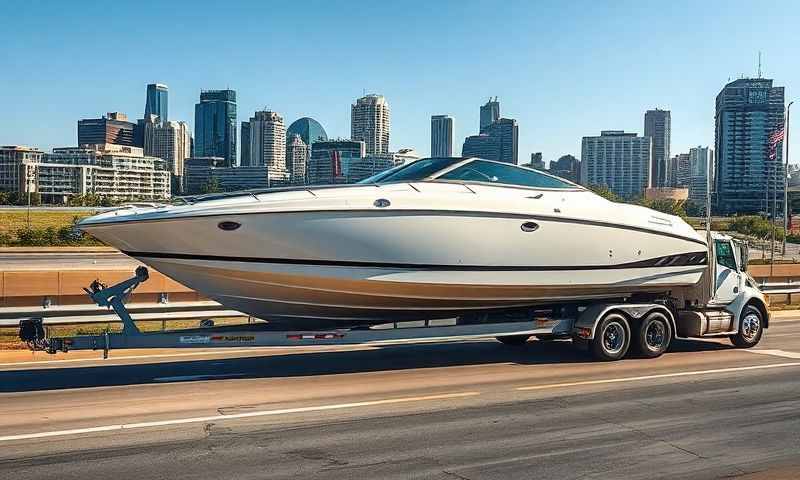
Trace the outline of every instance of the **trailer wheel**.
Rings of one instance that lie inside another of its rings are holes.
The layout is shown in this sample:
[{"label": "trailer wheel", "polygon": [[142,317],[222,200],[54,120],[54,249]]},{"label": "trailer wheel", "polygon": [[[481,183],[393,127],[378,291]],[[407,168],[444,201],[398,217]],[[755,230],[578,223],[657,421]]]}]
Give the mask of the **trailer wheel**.
[{"label": "trailer wheel", "polygon": [[500,336],[496,337],[497,340],[505,345],[514,346],[520,346],[525,345],[530,337],[529,335],[509,335],[505,336]]},{"label": "trailer wheel", "polygon": [[628,321],[623,315],[616,313],[610,313],[601,320],[590,343],[590,350],[595,358],[602,361],[613,361],[621,359],[626,355],[630,345],[630,329]]},{"label": "trailer wheel", "polygon": [[668,348],[672,337],[672,333],[669,320],[662,312],[650,312],[640,323],[636,332],[635,345],[638,353],[647,358],[656,358],[662,355]]},{"label": "trailer wheel", "polygon": [[731,341],[736,347],[743,348],[749,348],[755,346],[760,340],[763,333],[763,319],[760,311],[751,305],[746,305],[742,312],[742,318],[740,324],[738,333],[730,337]]}]

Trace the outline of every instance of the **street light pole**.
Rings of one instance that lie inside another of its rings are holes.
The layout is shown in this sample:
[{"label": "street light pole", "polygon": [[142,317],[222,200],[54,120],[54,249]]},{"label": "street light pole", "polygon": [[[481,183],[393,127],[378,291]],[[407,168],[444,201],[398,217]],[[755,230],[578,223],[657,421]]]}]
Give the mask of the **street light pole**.
[{"label": "street light pole", "polygon": [[784,235],[782,249],[782,254],[786,256],[786,237],[788,234],[790,214],[789,212],[788,191],[789,156],[789,143],[790,109],[794,102],[792,101],[787,105],[786,112],[786,117],[784,133],[785,153],[784,189]]}]

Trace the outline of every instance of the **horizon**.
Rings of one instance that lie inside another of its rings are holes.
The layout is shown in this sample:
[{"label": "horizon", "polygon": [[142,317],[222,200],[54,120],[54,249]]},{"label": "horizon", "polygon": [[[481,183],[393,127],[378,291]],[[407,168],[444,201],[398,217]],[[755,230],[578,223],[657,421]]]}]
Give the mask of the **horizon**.
[{"label": "horizon", "polygon": [[[109,19],[96,1],[52,5],[11,0],[0,11],[19,20],[9,27],[4,55],[10,68],[0,92],[0,103],[16,115],[0,120],[0,144],[27,145],[45,150],[77,145],[77,121],[119,111],[133,121],[143,116],[147,83],[160,83],[169,86],[169,120],[186,121],[194,134],[194,106],[201,90],[229,88],[237,92],[237,126],[263,107],[279,113],[287,126],[304,115],[319,120],[330,137],[350,137],[350,105],[366,92],[385,96],[392,116],[390,149],[414,148],[423,156],[430,152],[430,116],[447,114],[454,119],[453,153],[460,152],[464,138],[478,132],[479,108],[489,97],[499,97],[501,117],[516,119],[519,125],[519,163],[528,163],[531,153],[542,152],[546,163],[569,153],[580,158],[581,137],[599,135],[602,130],[622,130],[643,135],[644,111],[659,108],[672,111],[671,155],[714,144],[714,99],[725,84],[741,77],[756,78],[758,55],[762,50],[762,76],[786,88],[786,104],[792,100],[792,86],[800,74],[791,46],[800,43],[800,34],[790,26],[800,7],[787,1],[784,12],[779,8],[762,9],[745,2],[693,5],[688,2],[656,7],[630,2],[599,6],[586,1],[572,4],[510,2],[488,10],[477,2],[448,2],[431,9],[365,3],[344,9],[325,2],[306,2],[305,8],[241,2],[230,5],[211,36],[202,28],[210,2],[178,2],[170,10],[152,1],[121,6]],[[154,17],[172,29],[167,36],[146,35]],[[502,31],[504,35],[475,35],[481,28]],[[789,136],[800,133],[795,121]],[[87,41],[99,32],[103,41]]]}]

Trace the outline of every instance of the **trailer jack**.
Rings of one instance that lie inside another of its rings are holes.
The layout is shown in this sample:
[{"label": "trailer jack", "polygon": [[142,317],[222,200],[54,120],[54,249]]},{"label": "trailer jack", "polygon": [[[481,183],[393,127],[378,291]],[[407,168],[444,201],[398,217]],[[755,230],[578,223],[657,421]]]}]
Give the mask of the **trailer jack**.
[{"label": "trailer jack", "polygon": [[[140,265],[135,271],[135,276],[110,287],[97,280],[93,281],[89,287],[83,289],[97,305],[113,309],[123,323],[122,335],[131,337],[142,335],[124,304],[134,289],[149,278],[149,273],[146,267]],[[53,354],[59,351],[68,352],[73,343],[72,338],[46,338],[42,317],[20,320],[19,338],[33,350],[43,350]],[[107,330],[101,337],[103,341],[101,345],[93,345],[103,349],[103,359],[108,358],[108,352],[110,348],[109,333]]]}]

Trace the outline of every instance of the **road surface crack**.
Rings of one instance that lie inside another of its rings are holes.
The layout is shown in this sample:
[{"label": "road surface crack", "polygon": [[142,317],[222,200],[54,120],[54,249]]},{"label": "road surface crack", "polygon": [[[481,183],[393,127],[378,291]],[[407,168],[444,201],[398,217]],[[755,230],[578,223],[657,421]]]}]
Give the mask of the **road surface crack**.
[{"label": "road surface crack", "polygon": [[443,473],[449,476],[462,480],[470,480],[469,478],[451,471],[446,470],[442,470]]}]

